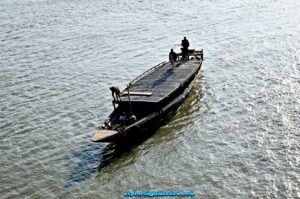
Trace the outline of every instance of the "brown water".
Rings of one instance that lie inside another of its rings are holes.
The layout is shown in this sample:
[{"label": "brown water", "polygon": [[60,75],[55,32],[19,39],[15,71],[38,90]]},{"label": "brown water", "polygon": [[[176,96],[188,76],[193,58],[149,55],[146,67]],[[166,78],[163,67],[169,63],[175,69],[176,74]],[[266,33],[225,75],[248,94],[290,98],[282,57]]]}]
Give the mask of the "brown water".
[{"label": "brown water", "polygon": [[[34,1],[24,0],[15,1],[1,0],[0,5],[0,145],[1,152],[0,161],[0,198],[122,198],[123,191],[195,191],[198,198],[300,198],[300,131],[300,49],[300,2],[295,0],[237,1],[225,1],[219,0],[205,1],[187,0],[183,1],[117,0],[108,1],[98,0],[64,0],[60,1],[38,0]],[[124,86],[132,79],[154,65],[167,59],[169,50],[179,44],[183,36],[187,36],[193,48],[204,48],[205,60],[201,73],[191,94],[174,118],[143,143],[129,150],[98,172],[98,167],[103,159],[101,151],[106,150],[107,145],[90,143],[89,139],[97,127],[112,112],[110,86]]]}]

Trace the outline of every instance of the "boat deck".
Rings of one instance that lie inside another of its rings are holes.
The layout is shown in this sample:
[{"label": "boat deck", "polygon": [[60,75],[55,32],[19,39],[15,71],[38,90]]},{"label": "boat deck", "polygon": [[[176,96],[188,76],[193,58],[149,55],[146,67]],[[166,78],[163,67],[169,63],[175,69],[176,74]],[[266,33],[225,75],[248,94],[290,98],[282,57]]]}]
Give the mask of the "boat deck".
[{"label": "boat deck", "polygon": [[[154,70],[148,74],[133,82],[130,88],[130,101],[141,101],[154,102],[158,102],[166,96],[170,94],[173,90],[177,89],[186,79],[192,75],[199,66],[202,60],[193,59],[186,61],[177,61],[176,64],[175,70],[172,69],[170,62],[165,63],[158,67]],[[128,101],[127,88],[122,92],[121,101]]]}]

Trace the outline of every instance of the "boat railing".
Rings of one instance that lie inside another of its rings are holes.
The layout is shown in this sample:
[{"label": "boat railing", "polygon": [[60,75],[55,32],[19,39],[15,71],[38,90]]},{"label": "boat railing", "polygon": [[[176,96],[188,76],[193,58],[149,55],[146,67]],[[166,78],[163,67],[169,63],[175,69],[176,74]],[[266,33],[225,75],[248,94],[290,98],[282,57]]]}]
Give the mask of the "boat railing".
[{"label": "boat railing", "polygon": [[203,49],[200,50],[193,50],[195,51],[191,54],[193,55],[197,58],[199,55],[201,59],[203,62]]},{"label": "boat railing", "polygon": [[[147,76],[157,69],[161,67],[168,62],[165,61],[161,63],[156,65],[153,67],[149,69],[140,75],[138,76],[129,83],[129,85],[133,85],[134,84],[141,79]],[[126,87],[125,91],[127,89]]]}]

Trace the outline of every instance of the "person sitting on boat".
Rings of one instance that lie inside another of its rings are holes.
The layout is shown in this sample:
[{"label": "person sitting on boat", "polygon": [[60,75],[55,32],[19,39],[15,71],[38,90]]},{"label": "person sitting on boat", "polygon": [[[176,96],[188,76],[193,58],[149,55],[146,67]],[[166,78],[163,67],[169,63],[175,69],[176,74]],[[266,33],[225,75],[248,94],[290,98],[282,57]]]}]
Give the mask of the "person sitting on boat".
[{"label": "person sitting on boat", "polygon": [[129,118],[129,122],[132,123],[136,122],[136,116],[131,112],[130,111]]},{"label": "person sitting on boat", "polygon": [[181,49],[182,51],[182,59],[189,59],[188,46],[189,48],[189,42],[186,38],[185,36],[183,40],[182,41],[182,45],[181,43],[182,47]]},{"label": "person sitting on boat", "polygon": [[127,118],[126,119],[126,114],[127,113],[123,112],[122,113],[119,117],[120,124],[124,126],[125,124],[125,122]]},{"label": "person sitting on boat", "polygon": [[169,60],[171,64],[173,71],[175,69],[175,65],[177,57],[177,55],[173,50],[172,48],[169,54]]}]

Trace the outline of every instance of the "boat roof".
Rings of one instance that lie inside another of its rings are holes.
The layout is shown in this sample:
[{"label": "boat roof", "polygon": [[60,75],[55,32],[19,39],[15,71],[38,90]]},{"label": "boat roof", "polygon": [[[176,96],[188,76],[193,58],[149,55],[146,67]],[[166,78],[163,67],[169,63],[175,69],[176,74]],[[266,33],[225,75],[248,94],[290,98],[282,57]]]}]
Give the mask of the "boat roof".
[{"label": "boat roof", "polygon": [[[129,91],[130,95],[130,99],[133,103],[134,101],[151,102],[156,103],[160,101],[170,94],[189,78],[192,74],[193,75],[199,66],[202,60],[190,59],[191,60],[182,61],[180,60],[176,62],[175,70],[173,70],[170,62],[164,62],[152,68],[144,73],[140,76],[133,80],[130,84],[131,85]],[[128,86],[121,94],[121,101],[129,101],[128,96]]]}]

